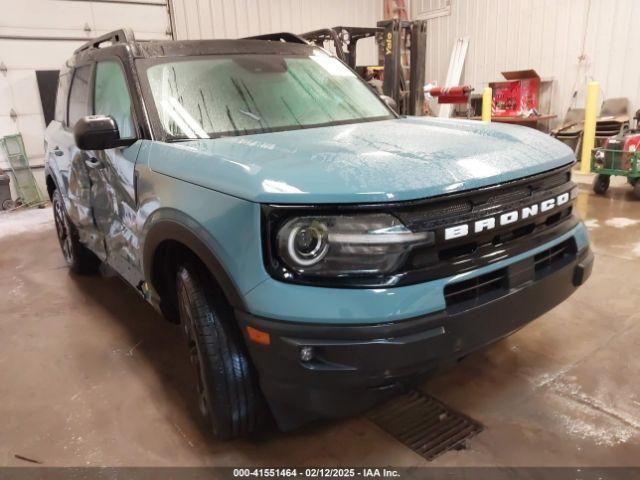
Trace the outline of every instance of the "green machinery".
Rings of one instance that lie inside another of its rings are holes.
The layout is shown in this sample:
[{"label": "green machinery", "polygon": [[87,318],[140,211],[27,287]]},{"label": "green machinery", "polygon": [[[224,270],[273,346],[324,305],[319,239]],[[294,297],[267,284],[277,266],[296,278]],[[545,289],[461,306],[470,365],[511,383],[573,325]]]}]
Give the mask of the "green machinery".
[{"label": "green machinery", "polygon": [[625,176],[628,182],[633,188],[633,192],[636,199],[640,200],[640,151],[633,152],[614,150],[603,148],[597,148],[593,150],[591,171],[598,174],[594,181],[593,188],[594,192],[598,194],[604,194],[609,187],[611,176]]},{"label": "green machinery", "polygon": [[636,126],[634,130],[627,130],[615,136],[607,138],[604,146],[593,150],[591,160],[591,171],[597,174],[593,185],[594,193],[603,194],[608,190],[611,176],[625,176],[629,184],[633,186],[634,196],[640,200],[640,110],[635,114]]}]

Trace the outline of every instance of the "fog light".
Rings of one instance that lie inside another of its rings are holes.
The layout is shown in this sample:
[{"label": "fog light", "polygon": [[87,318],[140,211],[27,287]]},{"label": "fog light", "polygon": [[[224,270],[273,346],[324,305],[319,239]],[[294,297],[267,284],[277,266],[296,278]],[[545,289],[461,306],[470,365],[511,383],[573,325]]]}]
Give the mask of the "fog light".
[{"label": "fog light", "polygon": [[307,362],[313,359],[314,354],[314,350],[313,347],[307,346],[300,348],[300,358],[303,362]]}]

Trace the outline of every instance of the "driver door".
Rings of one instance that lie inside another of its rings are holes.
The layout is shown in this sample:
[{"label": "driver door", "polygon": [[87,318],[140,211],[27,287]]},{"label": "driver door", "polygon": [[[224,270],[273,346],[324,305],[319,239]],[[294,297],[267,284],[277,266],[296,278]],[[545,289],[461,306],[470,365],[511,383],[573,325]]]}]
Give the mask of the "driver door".
[{"label": "driver door", "polygon": [[[107,263],[132,285],[137,285],[142,277],[138,257],[139,241],[136,228],[137,204],[135,181],[135,163],[142,142],[138,141],[130,146],[85,152],[89,155],[85,162],[91,181],[91,202],[95,222],[104,239]],[[96,62],[93,93],[93,113],[97,115],[110,115],[116,120],[121,138],[137,138],[132,106],[131,98],[122,64],[115,58]]]}]

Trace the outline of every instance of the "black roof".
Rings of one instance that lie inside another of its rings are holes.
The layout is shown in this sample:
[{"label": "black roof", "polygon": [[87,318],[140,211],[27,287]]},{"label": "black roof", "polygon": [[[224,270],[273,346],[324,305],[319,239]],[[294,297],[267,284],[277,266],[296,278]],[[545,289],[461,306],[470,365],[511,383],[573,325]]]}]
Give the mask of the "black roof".
[{"label": "black roof", "polygon": [[228,40],[184,40],[180,41],[168,40],[136,41],[131,29],[123,28],[90,40],[75,51],[76,55],[82,56],[113,49],[128,49],[135,58],[154,58],[201,55],[230,54],[280,54],[307,55],[311,53],[315,47],[311,45],[304,39],[294,34],[285,32],[275,33],[240,39]]},{"label": "black roof", "polygon": [[148,58],[205,55],[211,55],[220,54],[224,55],[239,54],[275,54],[308,55],[316,48],[308,44],[256,39],[240,39],[236,40],[197,40],[132,42],[132,50],[135,57]]}]

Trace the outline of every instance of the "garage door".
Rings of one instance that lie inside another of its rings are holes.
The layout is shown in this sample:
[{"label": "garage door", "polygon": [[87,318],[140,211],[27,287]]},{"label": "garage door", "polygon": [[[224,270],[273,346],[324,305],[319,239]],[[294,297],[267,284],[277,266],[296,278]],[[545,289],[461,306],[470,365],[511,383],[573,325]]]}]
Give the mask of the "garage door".
[{"label": "garage door", "polygon": [[125,27],[132,28],[137,39],[165,39],[171,37],[168,8],[164,0],[22,0],[2,10],[2,20],[0,28],[0,135],[18,133],[22,134],[29,159],[32,166],[42,165],[44,159],[43,134],[46,127],[36,76],[37,70],[57,70],[75,49],[91,38]]}]

